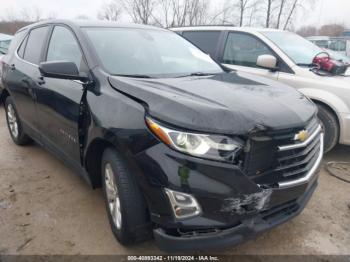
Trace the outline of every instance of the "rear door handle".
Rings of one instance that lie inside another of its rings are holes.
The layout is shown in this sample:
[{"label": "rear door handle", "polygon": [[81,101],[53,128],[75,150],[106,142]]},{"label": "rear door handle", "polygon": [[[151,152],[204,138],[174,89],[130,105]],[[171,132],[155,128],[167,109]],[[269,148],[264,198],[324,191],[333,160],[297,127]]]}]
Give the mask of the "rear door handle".
[{"label": "rear door handle", "polygon": [[38,77],[37,83],[40,85],[44,85],[45,83],[44,77],[42,76],[40,77]]}]

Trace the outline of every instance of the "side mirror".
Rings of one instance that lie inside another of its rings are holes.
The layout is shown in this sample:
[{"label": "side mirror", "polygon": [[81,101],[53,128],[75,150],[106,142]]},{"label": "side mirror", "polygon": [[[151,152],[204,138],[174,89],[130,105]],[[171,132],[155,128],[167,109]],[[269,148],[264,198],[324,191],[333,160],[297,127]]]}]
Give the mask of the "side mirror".
[{"label": "side mirror", "polygon": [[84,82],[88,80],[88,76],[83,76],[79,74],[79,70],[74,62],[60,61],[51,61],[49,62],[44,62],[40,63],[39,69],[42,75],[42,76],[50,78],[64,79],[73,80],[79,80],[83,82]]},{"label": "side mirror", "polygon": [[260,55],[257,59],[257,63],[256,61],[257,66],[274,71],[276,71],[278,69],[277,64],[277,58],[271,55]]}]

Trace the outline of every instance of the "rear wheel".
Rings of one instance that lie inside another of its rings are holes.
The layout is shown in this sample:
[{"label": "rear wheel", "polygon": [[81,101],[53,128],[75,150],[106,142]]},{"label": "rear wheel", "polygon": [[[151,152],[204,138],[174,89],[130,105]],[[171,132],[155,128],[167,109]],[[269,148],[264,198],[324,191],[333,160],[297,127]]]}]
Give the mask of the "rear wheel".
[{"label": "rear wheel", "polygon": [[15,144],[23,146],[28,144],[32,141],[29,136],[24,133],[20,119],[17,112],[14,104],[11,98],[12,97],[7,97],[5,104],[6,118],[8,127],[11,137]]},{"label": "rear wheel", "polygon": [[130,245],[147,239],[151,237],[151,230],[146,203],[138,186],[132,178],[132,175],[126,164],[120,155],[116,150],[110,148],[104,152],[102,162],[102,182],[108,216],[113,233],[119,242],[124,245]]},{"label": "rear wheel", "polygon": [[337,144],[339,140],[339,125],[336,116],[326,107],[322,105],[318,104],[318,116],[321,122],[322,127],[324,131],[324,152],[326,153],[332,150]]}]

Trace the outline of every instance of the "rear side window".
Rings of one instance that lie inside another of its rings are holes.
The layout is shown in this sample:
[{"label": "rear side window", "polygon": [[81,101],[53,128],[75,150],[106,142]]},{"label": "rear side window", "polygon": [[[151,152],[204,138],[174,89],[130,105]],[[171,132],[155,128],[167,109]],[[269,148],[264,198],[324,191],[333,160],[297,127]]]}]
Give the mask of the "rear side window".
[{"label": "rear side window", "polygon": [[27,42],[24,54],[24,58],[25,60],[34,64],[39,64],[42,52],[42,50],[44,46],[44,42],[48,32],[49,28],[48,26],[44,26],[46,27],[41,27],[33,29],[30,33]]},{"label": "rear side window", "polygon": [[13,54],[18,47],[19,45],[22,41],[27,32],[27,30],[23,30],[18,32],[17,32],[11,42],[9,47],[8,54]]},{"label": "rear side window", "polygon": [[78,69],[82,66],[83,57],[78,43],[72,32],[68,29],[64,27],[60,26],[56,26],[52,34],[49,45],[46,61],[62,61],[73,62],[77,65]]},{"label": "rear side window", "polygon": [[187,32],[183,32],[183,37],[185,38],[198,47],[203,51],[208,54],[213,58],[215,58],[218,43],[221,32],[219,31],[195,31],[197,32],[191,31],[185,31]]},{"label": "rear side window", "polygon": [[26,37],[21,44],[19,48],[17,54],[18,52],[18,56],[21,58],[24,58],[24,52],[25,48],[28,38],[28,36],[26,36]]}]

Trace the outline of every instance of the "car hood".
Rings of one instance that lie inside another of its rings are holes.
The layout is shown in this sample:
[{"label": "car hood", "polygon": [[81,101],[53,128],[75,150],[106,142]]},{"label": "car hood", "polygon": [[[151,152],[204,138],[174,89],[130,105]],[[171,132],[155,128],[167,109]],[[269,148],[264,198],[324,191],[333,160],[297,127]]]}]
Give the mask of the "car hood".
[{"label": "car hood", "polygon": [[350,90],[350,67],[346,73],[347,76],[337,75],[339,76],[322,76],[318,75],[315,73],[310,71],[310,68],[307,68],[296,66],[292,68],[297,70],[298,75],[317,81],[318,82],[314,82],[314,84],[324,84],[329,86],[333,86],[338,88],[342,88],[346,90]]},{"label": "car hood", "polygon": [[109,80],[112,87],[126,95],[144,104],[150,116],[174,126],[195,131],[226,134],[244,135],[255,130],[275,130],[296,127],[302,127],[316,114],[316,107],[302,94],[290,87],[268,79],[244,73],[225,73],[206,77],[193,77],[158,79],[142,79],[111,76]]}]

